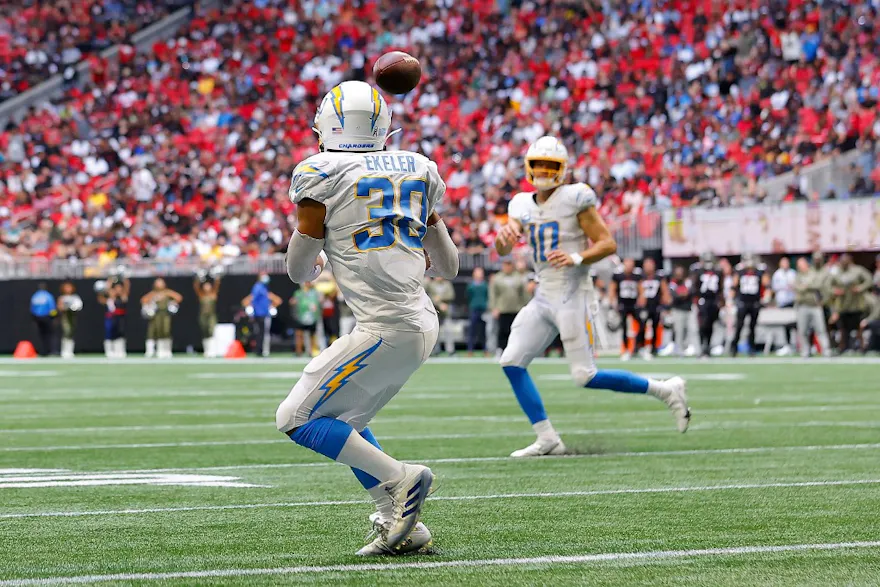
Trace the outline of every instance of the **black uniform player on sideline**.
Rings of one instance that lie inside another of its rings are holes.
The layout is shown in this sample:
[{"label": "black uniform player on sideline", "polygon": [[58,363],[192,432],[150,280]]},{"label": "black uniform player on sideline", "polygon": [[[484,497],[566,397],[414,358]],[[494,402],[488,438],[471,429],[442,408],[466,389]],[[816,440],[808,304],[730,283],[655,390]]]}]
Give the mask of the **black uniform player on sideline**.
[{"label": "black uniform player on sideline", "polygon": [[111,358],[126,358],[125,320],[127,312],[127,306],[131,285],[128,278],[121,274],[107,281],[102,287],[98,285],[102,282],[95,283],[98,291],[98,300],[105,308],[104,328],[105,332],[104,348],[106,357]]},{"label": "black uniform player on sideline", "polygon": [[645,355],[645,359],[657,354],[659,341],[658,330],[661,324],[661,307],[670,303],[667,275],[662,271],[656,269],[656,264],[653,258],[646,258],[643,263],[642,272],[642,278],[640,284],[640,298],[638,304],[641,309],[641,327],[637,335],[636,347],[641,350],[645,343],[645,332],[648,321],[650,321],[653,329],[651,355]]},{"label": "black uniform player on sideline", "polygon": [[734,289],[737,308],[737,320],[735,332],[731,346],[731,355],[735,357],[738,351],[738,345],[747,315],[750,319],[750,328],[748,340],[750,353],[755,353],[755,336],[758,317],[762,304],[763,294],[769,282],[769,276],[766,272],[766,266],[758,263],[757,259],[750,253],[745,253],[742,258],[742,262],[737,266],[734,276]]},{"label": "black uniform player on sideline", "polygon": [[672,319],[674,342],[674,350],[677,355],[684,356],[691,346],[687,342],[694,337],[690,325],[690,320],[693,303],[693,298],[689,279],[683,266],[677,266],[673,271],[668,287],[670,294],[670,312]]},{"label": "black uniform player on sideline", "polygon": [[620,316],[622,332],[622,340],[623,348],[621,359],[626,361],[631,357],[628,348],[628,324],[627,317],[631,315],[636,322],[640,333],[644,328],[637,306],[640,296],[640,282],[642,278],[641,269],[635,267],[635,261],[631,258],[623,259],[623,264],[615,270],[610,286],[610,298],[612,305],[616,306]]},{"label": "black uniform player on sideline", "polygon": [[710,252],[706,252],[701,255],[701,260],[691,267],[693,295],[697,301],[698,317],[698,326],[701,345],[701,356],[709,357],[711,341],[714,325],[719,318],[720,308],[723,303],[722,274],[716,266],[714,255]]}]

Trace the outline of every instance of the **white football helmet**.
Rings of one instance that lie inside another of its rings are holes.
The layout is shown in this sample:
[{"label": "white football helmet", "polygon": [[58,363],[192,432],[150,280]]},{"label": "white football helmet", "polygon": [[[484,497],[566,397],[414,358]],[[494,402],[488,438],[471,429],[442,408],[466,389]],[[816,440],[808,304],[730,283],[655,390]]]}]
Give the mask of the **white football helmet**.
[{"label": "white football helmet", "polygon": [[324,150],[362,152],[382,150],[389,135],[392,114],[378,90],[363,81],[346,81],[336,86],[325,95],[317,111],[314,122],[314,129]]},{"label": "white football helmet", "polygon": [[[525,158],[525,168],[527,180],[539,190],[548,190],[563,184],[567,170],[568,160],[568,153],[566,148],[559,139],[551,136],[542,136],[528,148]],[[547,161],[559,164],[559,168],[555,170],[545,168],[535,169],[533,164],[539,161]]]}]

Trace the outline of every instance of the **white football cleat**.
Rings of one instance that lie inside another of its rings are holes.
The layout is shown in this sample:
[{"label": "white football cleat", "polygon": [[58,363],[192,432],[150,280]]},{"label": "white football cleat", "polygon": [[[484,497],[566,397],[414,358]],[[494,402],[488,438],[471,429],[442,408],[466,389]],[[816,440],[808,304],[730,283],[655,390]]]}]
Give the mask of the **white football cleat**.
[{"label": "white football cleat", "polygon": [[433,545],[432,533],[422,522],[418,522],[412,531],[398,547],[394,548],[389,547],[386,540],[382,537],[390,526],[390,521],[381,520],[380,513],[376,512],[370,515],[370,522],[374,527],[367,539],[375,537],[372,541],[356,552],[358,556],[402,555],[427,550]]},{"label": "white football cleat", "polygon": [[631,353],[627,351],[626,351],[621,354],[620,359],[622,361],[629,361],[631,358]]},{"label": "white football cleat", "polygon": [[674,343],[670,343],[661,348],[658,352],[658,356],[665,357],[674,355],[676,352],[676,346]]},{"label": "white football cleat", "polygon": [[514,458],[550,456],[556,456],[565,455],[567,450],[564,444],[559,437],[552,439],[543,439],[539,437],[534,443],[522,449],[512,452],[510,456]]},{"label": "white football cleat", "polygon": [[786,344],[776,352],[776,356],[782,357],[791,355],[793,353],[790,345]]},{"label": "white football cleat", "polygon": [[697,350],[695,346],[690,344],[684,352],[684,356],[689,357],[693,357],[697,355]]},{"label": "white football cleat", "polygon": [[662,399],[673,413],[676,419],[679,432],[683,433],[687,431],[689,425],[691,414],[687,403],[686,382],[683,378],[676,376],[663,382],[663,390],[656,396]]},{"label": "white football cleat", "polygon": [[423,504],[430,491],[434,477],[432,471],[425,466],[413,464],[404,464],[404,478],[392,486],[386,485],[385,489],[393,505],[394,517],[383,525],[384,530],[379,533],[389,548],[396,549],[403,543],[417,525]]}]

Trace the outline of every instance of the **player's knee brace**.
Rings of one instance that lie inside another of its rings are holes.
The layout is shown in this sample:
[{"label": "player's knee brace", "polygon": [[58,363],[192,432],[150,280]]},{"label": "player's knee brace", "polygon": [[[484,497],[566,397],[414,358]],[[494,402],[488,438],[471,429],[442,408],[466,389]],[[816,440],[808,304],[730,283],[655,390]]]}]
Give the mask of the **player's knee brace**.
[{"label": "player's knee brace", "polygon": [[579,365],[573,365],[570,370],[571,376],[575,384],[579,387],[585,387],[595,376],[598,370],[594,367],[590,367]]}]

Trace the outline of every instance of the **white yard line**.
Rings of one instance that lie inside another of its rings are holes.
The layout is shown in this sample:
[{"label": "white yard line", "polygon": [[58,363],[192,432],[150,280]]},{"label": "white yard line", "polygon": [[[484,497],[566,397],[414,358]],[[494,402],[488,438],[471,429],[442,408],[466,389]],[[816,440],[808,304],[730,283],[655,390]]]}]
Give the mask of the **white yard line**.
[{"label": "white yard line", "polygon": [[[57,433],[118,432],[160,430],[217,429],[237,427],[274,428],[274,421],[268,419],[263,421],[247,422],[113,426],[94,426],[58,428],[16,428],[0,429],[0,434],[22,434],[31,433],[46,434]],[[709,409],[694,410],[697,415],[797,413],[804,412],[834,412],[880,410],[879,404],[862,404],[751,408]],[[504,423],[508,422],[521,423],[526,421],[524,415],[504,416],[412,416],[380,416],[373,420],[374,424],[429,421],[471,421]],[[554,422],[612,422],[618,419],[636,414],[647,416],[657,416],[668,417],[664,410],[619,410],[612,413],[602,414],[588,413],[580,415],[560,415],[552,417]],[[227,410],[175,411],[168,413],[174,415],[241,415],[241,411]],[[797,424],[774,423],[773,426],[796,426]],[[28,418],[45,418],[46,416],[35,415]],[[690,428],[695,430],[704,425],[700,424]],[[726,423],[715,426],[732,425],[736,423]],[[115,413],[123,414],[123,410]]]},{"label": "white yard line", "polygon": [[[573,455],[554,457],[546,457],[533,462],[553,462],[559,460],[566,460],[600,458],[617,458],[671,456],[684,456],[714,454],[756,454],[776,452],[800,451],[847,450],[867,450],[880,449],[880,443],[861,444],[819,445],[705,449],[699,449],[672,451],[609,452],[603,453]],[[129,469],[101,471],[105,473],[141,473],[215,471],[259,469],[273,469],[325,467],[339,466],[334,460],[302,463],[274,463],[218,466],[144,469]],[[498,462],[522,463],[522,459],[515,459],[508,456],[490,456],[488,457],[461,457],[417,459],[407,459],[408,462],[416,462],[426,464],[448,464]]]},{"label": "white yard line", "polygon": [[[214,359],[179,356],[175,358],[161,360],[138,357],[110,360],[98,357],[80,357],[73,360],[66,360],[55,357],[35,359],[26,363],[8,356],[0,358],[0,365],[14,365],[25,370],[31,366],[117,365],[121,366],[136,365],[147,366],[159,364],[166,365],[202,365],[206,366],[221,365],[232,367],[244,365],[306,365],[310,359],[294,357],[245,358],[232,361],[220,358]],[[687,365],[697,367],[709,365],[769,366],[786,365],[837,365],[876,364],[880,363],[880,358],[872,357],[843,357],[827,358],[817,357],[805,360],[798,357],[772,357],[751,359],[718,357],[702,360],[682,358],[662,358],[650,364],[656,369],[658,365]],[[429,359],[428,364],[498,364],[498,360],[493,357],[441,357]],[[564,358],[538,358],[532,364],[568,364]],[[623,364],[614,356],[600,356],[598,360],[600,364]],[[648,369],[650,365],[630,362],[626,365]]]},{"label": "white yard line", "polygon": [[[851,411],[880,410],[880,403],[874,404],[857,404],[835,405],[824,405],[820,406],[816,405],[785,406],[758,408],[734,408],[700,409],[694,411],[699,415],[704,414],[708,415],[729,414],[768,413],[768,414],[779,413],[822,412]],[[772,401],[771,397],[768,401]]]},{"label": "white yard line", "polygon": [[28,406],[37,403],[62,403],[67,402],[67,406],[76,406],[102,400],[132,400],[142,404],[153,405],[161,405],[190,402],[197,402],[205,399],[215,402],[221,401],[226,402],[248,401],[260,399],[276,399],[280,402],[286,396],[287,390],[219,390],[215,391],[195,390],[187,390],[175,391],[146,389],[140,392],[100,393],[93,393],[93,389],[81,390],[64,395],[43,395],[38,391],[26,397],[17,396],[13,401],[9,401],[7,405]]},{"label": "white yard line", "polygon": [[[824,480],[816,481],[739,484],[646,488],[625,488],[601,490],[549,492],[514,493],[460,496],[431,496],[431,501],[472,501],[535,498],[562,498],[630,494],[653,494],[739,490],[873,485],[880,484],[880,479],[865,479],[861,480]],[[197,511],[217,511],[230,510],[354,505],[367,504],[369,500],[331,500],[329,501],[311,501],[199,506],[183,506],[179,507],[58,512],[14,513],[0,514],[0,519],[64,517],[108,516]]]},{"label": "white yard line", "polygon": [[416,570],[454,568],[509,567],[544,565],[563,565],[596,564],[623,561],[653,561],[700,557],[721,557],[760,554],[770,554],[880,548],[880,541],[849,542],[779,545],[757,545],[700,549],[634,552],[620,552],[574,555],[552,555],[523,558],[503,558],[470,560],[424,561],[405,563],[380,563],[264,568],[241,568],[153,573],[125,573],[104,575],[62,576],[32,579],[17,579],[0,581],[0,587],[22,587],[119,581],[163,581],[180,579],[227,578],[236,577],[286,575],[318,575],[332,573],[375,572],[410,572]]},{"label": "white yard line", "polygon": [[281,440],[280,439],[258,439],[231,441],[204,441],[182,442],[154,443],[110,444],[80,445],[64,445],[21,447],[0,447],[0,452],[44,452],[67,451],[102,450],[113,449],[172,448],[189,447],[212,446],[247,445],[258,445],[273,444]]},{"label": "white yard line", "polygon": [[205,429],[245,428],[250,427],[275,429],[274,421],[266,420],[261,422],[200,423],[188,424],[144,425],[74,427],[62,428],[24,428],[0,429],[0,434],[17,434],[36,433],[40,434],[69,433],[119,432],[146,431]]},{"label": "white yard line", "polygon": [[[87,445],[63,445],[0,447],[0,452],[44,452],[119,449],[165,448],[209,446],[257,445],[282,443],[284,438],[280,435],[272,439],[250,439],[215,441],[192,441],[156,443],[103,444]],[[793,423],[757,422],[720,422],[695,425],[690,430],[713,430],[736,429],[841,427],[858,428],[880,428],[880,422],[870,421],[846,422],[820,421]],[[510,437],[530,436],[534,433],[530,430],[471,433],[393,435],[381,436],[382,440],[447,440]],[[669,431],[669,426],[654,427],[562,430],[562,434],[570,436],[655,433]],[[271,424],[260,424],[261,428],[269,429]]]}]

